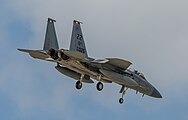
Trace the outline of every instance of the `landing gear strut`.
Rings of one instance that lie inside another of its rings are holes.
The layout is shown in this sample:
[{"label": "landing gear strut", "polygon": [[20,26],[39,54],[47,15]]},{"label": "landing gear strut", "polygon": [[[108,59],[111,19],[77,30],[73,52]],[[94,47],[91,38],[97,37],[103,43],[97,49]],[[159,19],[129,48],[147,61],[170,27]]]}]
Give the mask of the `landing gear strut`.
[{"label": "landing gear strut", "polygon": [[103,84],[104,83],[100,82],[101,81],[101,77],[102,77],[100,73],[97,77],[97,81],[98,80],[100,81],[97,83],[96,87],[98,91],[101,91],[103,88]]},{"label": "landing gear strut", "polygon": [[85,75],[83,74],[82,74],[79,81],[77,81],[75,86],[76,86],[77,89],[81,89],[82,87],[82,81]]},{"label": "landing gear strut", "polygon": [[123,97],[128,89],[127,87],[125,90],[125,86],[122,86],[121,91],[120,89],[120,93],[122,93],[122,95],[120,99],[119,98],[119,102],[121,105],[124,101]]}]

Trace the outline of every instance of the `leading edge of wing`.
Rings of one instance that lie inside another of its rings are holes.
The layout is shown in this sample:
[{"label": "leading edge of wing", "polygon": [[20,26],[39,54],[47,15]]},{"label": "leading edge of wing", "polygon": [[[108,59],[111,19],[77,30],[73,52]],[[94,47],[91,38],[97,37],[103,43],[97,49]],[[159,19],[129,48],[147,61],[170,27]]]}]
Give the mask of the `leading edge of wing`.
[{"label": "leading edge of wing", "polygon": [[126,70],[132,63],[129,61],[123,59],[117,58],[107,58],[103,59],[98,59],[91,61],[91,63],[102,64],[110,64],[121,69]]}]

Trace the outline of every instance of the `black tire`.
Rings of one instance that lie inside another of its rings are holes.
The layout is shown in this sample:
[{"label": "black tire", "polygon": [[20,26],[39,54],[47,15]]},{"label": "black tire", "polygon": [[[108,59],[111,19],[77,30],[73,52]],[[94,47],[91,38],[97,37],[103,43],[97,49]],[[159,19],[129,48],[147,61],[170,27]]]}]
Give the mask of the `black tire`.
[{"label": "black tire", "polygon": [[103,89],[103,83],[99,82],[98,81],[96,88],[97,86],[97,90],[100,91]]},{"label": "black tire", "polygon": [[76,87],[77,89],[81,89],[82,87],[82,82],[78,81],[76,83]]},{"label": "black tire", "polygon": [[120,97],[119,102],[121,105],[124,101],[124,99],[122,98],[121,99]]}]

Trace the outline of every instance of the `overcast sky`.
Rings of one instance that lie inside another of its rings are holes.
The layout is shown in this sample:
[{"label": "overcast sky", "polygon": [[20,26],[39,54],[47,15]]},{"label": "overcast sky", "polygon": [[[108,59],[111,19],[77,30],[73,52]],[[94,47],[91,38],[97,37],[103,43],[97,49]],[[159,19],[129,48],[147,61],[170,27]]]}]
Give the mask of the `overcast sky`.
[{"label": "overcast sky", "polygon": [[[179,119],[184,120],[188,120],[188,69],[188,52],[188,0],[107,0],[55,0],[51,1],[41,0],[0,0],[0,52],[1,58],[0,62],[1,66],[0,71],[0,119],[23,120],[59,119],[70,120],[78,119],[83,120],[109,119],[110,120],[124,119],[141,120],[151,119],[156,120],[166,120],[168,119],[175,120]],[[59,43],[61,48],[69,48],[72,26],[72,21],[75,19],[83,22],[82,28],[89,56],[97,58],[114,57],[122,58],[130,61],[134,64],[132,67],[144,73],[149,82],[155,86],[159,90],[163,97],[162,99],[157,99],[146,96],[142,98],[140,94],[135,95],[135,91],[129,90],[125,96],[125,102],[122,106],[118,103],[120,86],[116,84],[105,84],[102,93],[96,90],[96,84],[84,84],[83,89],[79,91],[75,89],[75,81],[61,74],[54,68],[55,64],[34,59],[27,55],[16,50],[18,48],[42,49],[43,45],[47,19],[49,17],[56,19],[55,25]]]}]

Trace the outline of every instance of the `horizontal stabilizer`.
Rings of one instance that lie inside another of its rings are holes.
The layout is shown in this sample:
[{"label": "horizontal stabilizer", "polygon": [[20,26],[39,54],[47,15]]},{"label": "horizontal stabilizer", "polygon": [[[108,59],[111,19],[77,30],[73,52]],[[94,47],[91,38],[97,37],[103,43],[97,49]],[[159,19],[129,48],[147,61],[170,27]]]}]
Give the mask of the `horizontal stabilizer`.
[{"label": "horizontal stabilizer", "polygon": [[55,61],[52,59],[51,58],[46,52],[47,51],[39,50],[34,50],[22,49],[18,49],[19,51],[29,53],[30,56],[34,58],[45,60],[50,61]]},{"label": "horizontal stabilizer", "polygon": [[17,50],[18,50],[22,52],[26,52],[27,53],[37,51],[35,50],[22,49],[18,48]]}]

